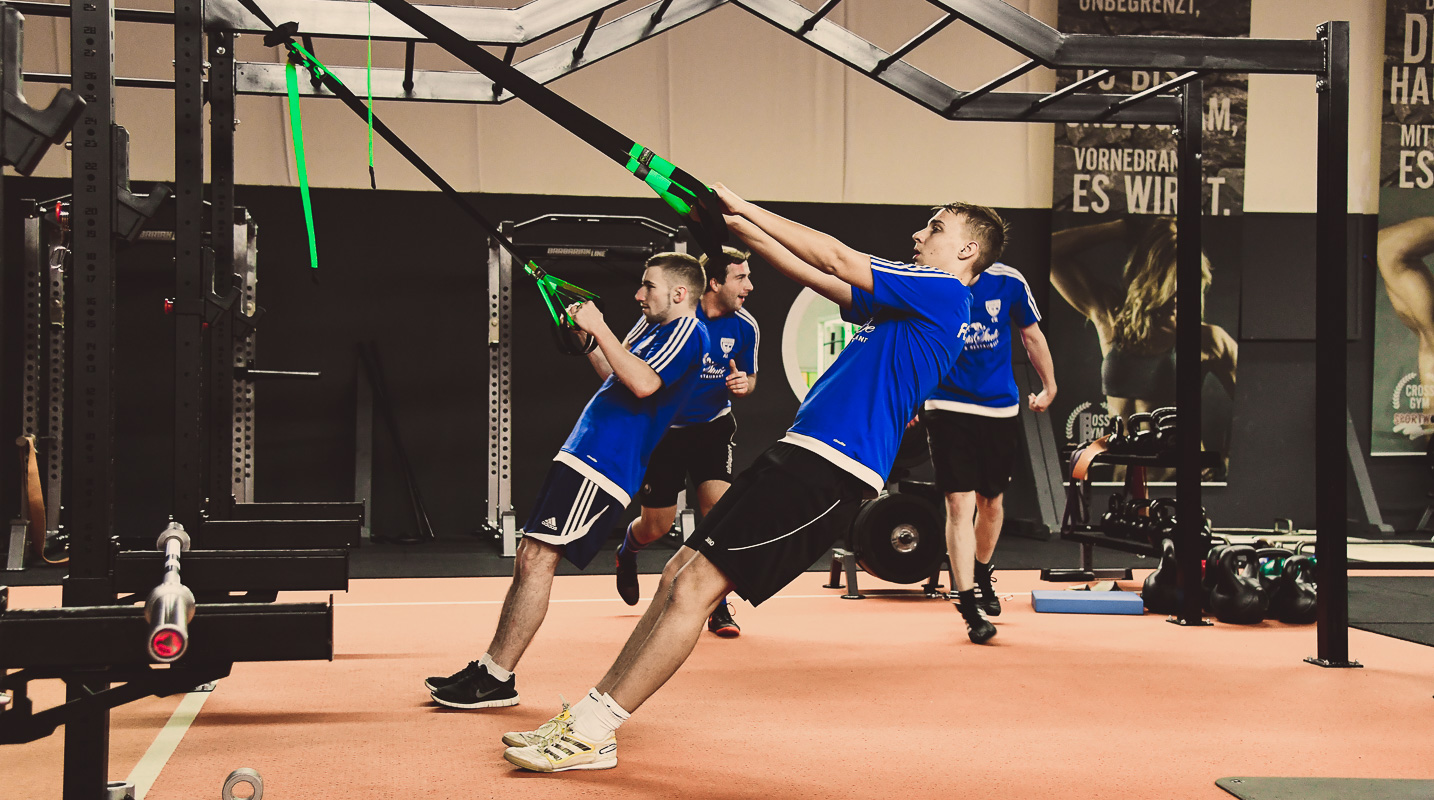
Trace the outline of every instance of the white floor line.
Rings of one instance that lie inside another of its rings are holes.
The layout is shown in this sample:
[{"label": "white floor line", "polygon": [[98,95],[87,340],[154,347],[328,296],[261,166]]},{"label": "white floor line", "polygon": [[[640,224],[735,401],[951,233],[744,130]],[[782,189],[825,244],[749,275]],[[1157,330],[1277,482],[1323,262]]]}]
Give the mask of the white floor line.
[{"label": "white floor line", "polygon": [[155,781],[198,714],[211,692],[191,692],[186,694],[154,741],[126,779],[135,787],[135,800],[142,800]]},{"label": "white floor line", "polygon": [[[335,602],[335,608],[425,606],[461,606],[484,605],[502,605],[503,600],[456,601],[368,602],[359,602],[355,603]],[[768,601],[791,599],[840,599],[841,595],[833,593],[820,595],[776,595]],[[568,603],[606,603],[621,602],[620,598],[559,599],[551,600],[551,604]],[[1030,592],[997,592],[1002,597],[1028,596]],[[652,598],[644,597],[639,602]],[[872,595],[873,599],[881,595]]]}]

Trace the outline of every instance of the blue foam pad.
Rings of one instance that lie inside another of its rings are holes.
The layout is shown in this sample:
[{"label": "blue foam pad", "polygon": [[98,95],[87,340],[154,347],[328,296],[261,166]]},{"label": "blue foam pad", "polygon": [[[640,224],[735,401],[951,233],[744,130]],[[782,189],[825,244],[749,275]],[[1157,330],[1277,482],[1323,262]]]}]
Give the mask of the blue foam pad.
[{"label": "blue foam pad", "polygon": [[1122,591],[1070,591],[1036,590],[1031,593],[1033,607],[1035,611],[1045,613],[1117,614],[1140,615],[1144,613],[1143,602],[1137,593]]}]

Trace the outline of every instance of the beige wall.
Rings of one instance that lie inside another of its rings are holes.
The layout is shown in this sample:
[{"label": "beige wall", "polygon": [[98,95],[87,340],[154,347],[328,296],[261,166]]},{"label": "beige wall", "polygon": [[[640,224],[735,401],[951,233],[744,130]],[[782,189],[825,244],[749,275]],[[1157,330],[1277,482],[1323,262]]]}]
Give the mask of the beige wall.
[{"label": "beige wall", "polygon": [[[958,197],[1001,207],[1045,207],[1050,204],[1051,126],[1033,124],[948,122],[738,8],[729,5],[552,84],[564,96],[707,181],[724,181],[752,199],[865,203],[935,203]],[[649,190],[577,139],[517,102],[488,106],[380,102],[375,110],[454,185],[467,191],[645,197]],[[1253,0],[1252,36],[1308,38],[1324,19],[1349,19],[1352,33],[1350,211],[1377,212],[1378,123],[1384,3],[1380,0]],[[1246,210],[1305,212],[1314,210],[1315,107],[1312,77],[1255,76],[1250,78]],[[366,131],[350,111],[336,101],[315,99],[302,105],[311,183],[321,187],[367,187]],[[296,185],[284,99],[244,97],[238,105],[237,177],[241,183]],[[118,89],[115,118],[131,131],[131,173],[137,181],[171,179],[173,172],[173,113],[168,91]],[[911,62],[958,88],[971,89],[1024,59],[965,26],[956,24],[914,53]],[[830,18],[889,50],[924,28],[937,15],[923,0],[845,0]],[[117,72],[123,76],[168,77],[173,43],[167,28],[121,23],[117,30]],[[68,24],[34,16],[26,20],[26,71],[68,72]],[[380,188],[427,190],[431,185],[379,139],[374,142]],[[318,53],[329,64],[363,64],[363,42],[322,41]],[[1011,0],[1011,4],[1053,25],[1056,0]],[[237,49],[240,60],[274,60],[257,36],[244,36]],[[67,176],[68,154],[56,148],[43,160],[37,175]],[[1040,69],[1010,85],[1014,90],[1041,91],[1052,86],[1052,73]],[[431,46],[420,48],[419,68],[458,68],[450,58]],[[402,66],[402,44],[375,43],[376,65]],[[26,94],[34,105],[46,103],[54,89],[31,83]],[[125,7],[169,8],[168,3],[128,0]]]}]

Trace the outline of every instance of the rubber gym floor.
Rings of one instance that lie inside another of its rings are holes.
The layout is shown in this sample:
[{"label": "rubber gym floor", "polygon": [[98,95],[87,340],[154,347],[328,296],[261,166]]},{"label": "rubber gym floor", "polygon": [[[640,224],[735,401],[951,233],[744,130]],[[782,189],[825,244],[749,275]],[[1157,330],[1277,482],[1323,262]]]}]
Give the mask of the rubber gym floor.
[{"label": "rubber gym floor", "polygon": [[[519,706],[480,712],[448,711],[431,704],[422,677],[453,671],[481,652],[493,628],[508,580],[502,577],[356,579],[335,601],[335,659],[331,662],[239,663],[213,692],[142,700],[112,712],[110,777],[132,779],[147,800],[213,797],[236,767],[258,769],[266,798],[501,798],[620,797],[788,798],[953,796],[995,798],[1229,798],[1214,782],[1226,775],[1434,779],[1434,650],[1422,644],[1356,629],[1350,632],[1351,653],[1365,668],[1327,671],[1302,662],[1316,650],[1314,626],[1258,625],[1184,629],[1157,617],[1036,614],[1027,593],[1044,585],[1034,570],[1008,569],[998,574],[1006,606],[991,646],[971,645],[951,604],[918,596],[874,595],[863,601],[841,600],[819,572],[808,573],[758,610],[736,601],[742,637],[724,641],[704,633],[687,665],[619,733],[619,767],[611,771],[540,775],[521,772],[501,759],[503,731],[534,728],[557,710],[560,696],[576,700],[604,672],[642,609],[617,600],[609,574],[559,576],[546,622],[518,669]],[[1399,627],[1426,612],[1433,580],[1418,575],[1373,577],[1353,573],[1351,617]],[[4,749],[4,796],[44,800],[61,797],[63,734]],[[12,587],[13,607],[57,606],[58,586]],[[62,699],[60,682],[31,684],[37,709]],[[862,575],[862,590],[898,588]],[[667,551],[659,547],[642,565],[660,564]],[[280,600],[323,600],[327,595],[292,594]],[[651,595],[657,576],[643,575],[644,598]],[[414,559],[437,555],[414,547]]]}]

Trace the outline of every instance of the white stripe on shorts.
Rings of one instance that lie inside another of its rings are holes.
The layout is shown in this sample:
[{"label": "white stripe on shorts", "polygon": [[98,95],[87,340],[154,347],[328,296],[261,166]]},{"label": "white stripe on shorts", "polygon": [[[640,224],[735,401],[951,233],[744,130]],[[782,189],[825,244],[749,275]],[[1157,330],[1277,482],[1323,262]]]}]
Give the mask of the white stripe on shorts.
[{"label": "white stripe on shorts", "polygon": [[753,548],[770,544],[795,534],[814,523],[833,509],[841,502],[839,499],[816,517],[793,530],[789,532],[763,542],[745,546],[732,548],[727,548],[729,552],[734,552]]}]

